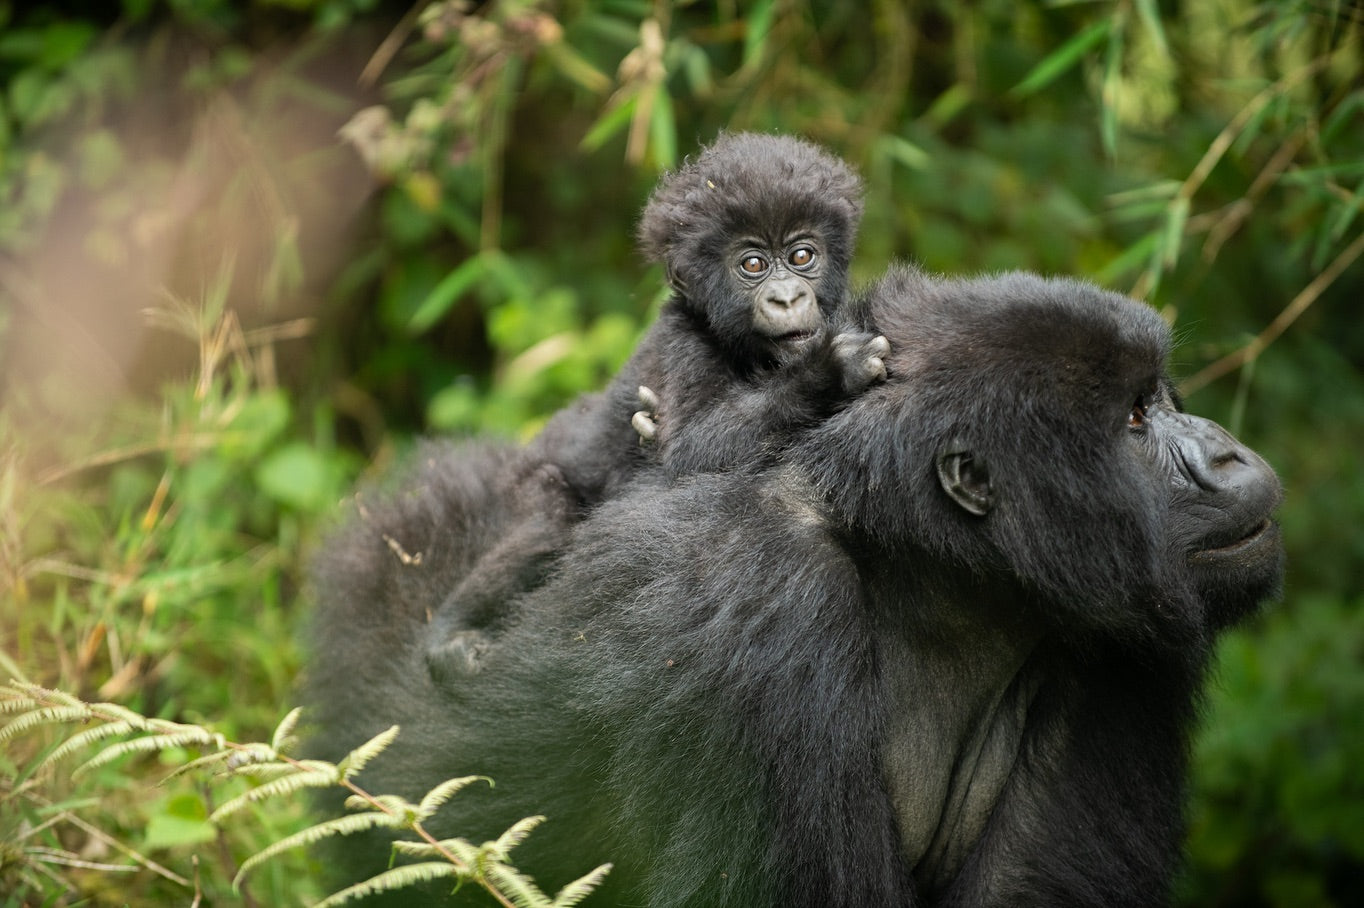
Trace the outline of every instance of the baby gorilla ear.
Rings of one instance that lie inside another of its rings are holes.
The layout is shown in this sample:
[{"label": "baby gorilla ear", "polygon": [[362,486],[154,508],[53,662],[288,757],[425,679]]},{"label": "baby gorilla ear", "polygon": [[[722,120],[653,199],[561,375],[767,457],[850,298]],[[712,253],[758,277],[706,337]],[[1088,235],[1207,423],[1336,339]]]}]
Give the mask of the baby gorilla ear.
[{"label": "baby gorilla ear", "polygon": [[984,516],[993,508],[994,499],[988,468],[984,460],[967,450],[959,450],[954,446],[939,453],[936,464],[940,485],[955,502],[968,512],[977,516]]}]

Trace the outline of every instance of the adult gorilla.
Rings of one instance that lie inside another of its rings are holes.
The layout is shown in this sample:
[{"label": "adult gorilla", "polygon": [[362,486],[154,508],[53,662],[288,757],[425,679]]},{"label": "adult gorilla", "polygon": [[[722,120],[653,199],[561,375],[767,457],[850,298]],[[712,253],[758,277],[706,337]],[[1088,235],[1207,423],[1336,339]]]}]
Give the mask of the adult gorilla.
[{"label": "adult gorilla", "polygon": [[[460,557],[402,566],[384,536],[432,551],[460,543],[468,510],[482,507],[465,456],[434,452],[407,495],[370,506],[368,519],[335,542],[319,568],[324,608],[315,678],[326,751],[333,756],[395,721],[405,726],[395,746],[362,775],[364,785],[415,795],[447,776],[486,772],[498,787],[462,793],[448,809],[445,832],[489,837],[530,812],[551,816],[518,852],[518,863],[550,889],[606,859],[616,862],[601,905],[1157,905],[1165,902],[1179,852],[1187,737],[1213,635],[1276,590],[1282,547],[1270,515],[1281,494],[1271,469],[1214,423],[1181,412],[1164,374],[1170,332],[1151,309],[1078,282],[1020,275],[954,282],[899,269],[872,291],[873,318],[891,343],[890,378],[796,441],[782,465],[762,472],[702,475],[668,488],[636,485],[581,524],[553,579],[518,605],[519,617],[476,675],[453,689],[435,689],[421,666],[423,613],[458,576]],[[370,868],[382,867],[387,849],[369,841]]]}]

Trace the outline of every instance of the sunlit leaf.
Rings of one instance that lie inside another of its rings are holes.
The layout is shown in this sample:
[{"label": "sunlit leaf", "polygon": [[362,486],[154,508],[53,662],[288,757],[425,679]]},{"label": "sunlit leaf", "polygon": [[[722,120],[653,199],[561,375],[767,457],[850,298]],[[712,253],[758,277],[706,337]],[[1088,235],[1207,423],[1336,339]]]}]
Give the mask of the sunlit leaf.
[{"label": "sunlit leaf", "polygon": [[1089,52],[1108,36],[1113,22],[1106,19],[1091,25],[1036,65],[1011,91],[1014,96],[1023,97],[1037,92],[1071,69]]},{"label": "sunlit leaf", "polygon": [[765,51],[768,35],[771,29],[775,7],[775,0],[761,0],[749,8],[746,24],[742,61],[744,67],[750,67],[760,61]]},{"label": "sunlit leaf", "polygon": [[1162,57],[1169,57],[1169,47],[1156,0],[1135,0],[1137,11],[1150,38]]},{"label": "sunlit leaf", "polygon": [[485,274],[485,262],[479,254],[467,259],[439,281],[425,297],[418,303],[408,321],[408,330],[414,334],[422,334],[441,320],[458,301]]},{"label": "sunlit leaf", "polygon": [[616,134],[625,129],[633,116],[638,101],[636,96],[632,96],[608,109],[588,130],[581,142],[581,147],[588,151],[595,151],[599,149]]},{"label": "sunlit leaf", "polygon": [[655,163],[662,168],[671,168],[676,163],[677,157],[676,132],[672,102],[665,86],[659,86],[655,96],[650,126],[651,141]]}]

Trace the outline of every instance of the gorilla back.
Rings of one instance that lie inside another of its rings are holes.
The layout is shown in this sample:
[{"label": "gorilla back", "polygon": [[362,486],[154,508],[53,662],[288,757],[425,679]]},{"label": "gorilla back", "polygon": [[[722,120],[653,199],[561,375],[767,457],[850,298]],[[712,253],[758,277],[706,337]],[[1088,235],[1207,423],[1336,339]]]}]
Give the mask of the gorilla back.
[{"label": "gorilla back", "polygon": [[[597,904],[878,906],[1164,905],[1180,848],[1187,737],[1213,635],[1276,590],[1282,549],[1270,515],[1281,495],[1272,470],[1215,424],[1181,412],[1164,374],[1169,330],[1150,308],[1079,283],[1015,275],[967,281],[938,280],[907,269],[888,274],[867,300],[878,329],[890,340],[889,379],[798,439],[779,465],[760,472],[697,476],[669,487],[637,483],[581,524],[552,578],[518,605],[519,621],[466,684],[442,690],[399,666],[364,699],[348,688],[332,654],[319,652],[328,757],[395,721],[404,733],[360,778],[370,788],[416,795],[447,776],[488,773],[497,789],[463,793],[447,808],[440,833],[490,837],[528,813],[551,817],[518,851],[518,863],[550,890],[607,859],[616,865]],[[354,558],[333,561],[321,621],[354,619],[370,566]],[[347,843],[376,870],[388,859],[382,842]],[[411,500],[396,499],[383,525],[400,525]],[[458,581],[458,558],[446,570],[431,586]],[[395,621],[412,621],[420,606],[391,609]]]}]

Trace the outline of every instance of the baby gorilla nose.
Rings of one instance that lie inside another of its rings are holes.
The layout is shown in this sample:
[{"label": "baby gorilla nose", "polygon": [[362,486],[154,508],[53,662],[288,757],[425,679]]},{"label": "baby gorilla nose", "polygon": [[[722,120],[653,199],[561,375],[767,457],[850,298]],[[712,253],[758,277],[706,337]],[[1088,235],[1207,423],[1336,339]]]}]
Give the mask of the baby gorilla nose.
[{"label": "baby gorilla nose", "polygon": [[809,302],[811,294],[807,292],[808,285],[806,281],[794,276],[784,278],[774,279],[768,283],[765,289],[765,302],[770,306],[779,310],[792,309]]},{"label": "baby gorilla nose", "polygon": [[809,337],[823,325],[824,318],[816,303],[815,296],[807,282],[800,277],[791,276],[770,280],[761,292],[755,315],[756,326],[765,335],[784,339]]}]

